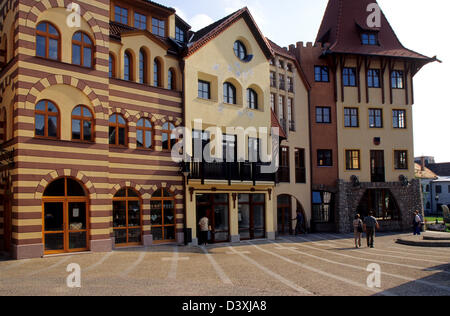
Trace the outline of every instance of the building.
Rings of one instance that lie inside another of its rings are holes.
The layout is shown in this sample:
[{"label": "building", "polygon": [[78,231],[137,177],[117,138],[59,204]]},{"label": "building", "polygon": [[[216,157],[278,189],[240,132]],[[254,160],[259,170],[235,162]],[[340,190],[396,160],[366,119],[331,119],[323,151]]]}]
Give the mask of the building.
[{"label": "building", "polygon": [[[56,253],[86,251],[110,251],[114,247],[134,245],[147,245],[160,242],[183,242],[184,220],[183,181],[178,164],[172,161],[170,151],[174,141],[170,133],[183,120],[182,75],[179,60],[179,44],[190,27],[177,17],[174,10],[149,1],[77,1],[72,11],[66,11],[70,1],[20,1],[2,1],[2,19],[3,61],[0,77],[2,89],[1,99],[3,138],[2,170],[3,206],[1,247],[17,259],[36,257]],[[80,15],[79,26],[69,18],[78,11]]]},{"label": "building", "polygon": [[436,60],[407,49],[401,44],[383,13],[380,12],[380,25],[368,25],[368,6],[375,2],[371,0],[356,1],[330,0],[314,45],[299,43],[289,49],[296,55],[312,86],[310,99],[312,179],[313,227],[316,231],[327,230],[348,232],[353,230],[352,223],[355,214],[359,213],[364,217],[371,209],[380,220],[382,230],[403,230],[411,225],[413,211],[421,208],[419,181],[414,178],[412,106],[414,102],[413,87],[413,78],[424,65]]},{"label": "building", "polygon": [[422,195],[424,214],[429,215],[436,213],[432,209],[432,182],[439,177],[430,170],[431,169],[426,168],[424,164],[415,163],[415,177],[420,180]]},{"label": "building", "polygon": [[432,208],[431,215],[443,216],[443,212],[442,205],[446,205],[450,208],[450,177],[439,177],[431,182],[430,192]]},{"label": "building", "polygon": [[271,108],[283,131],[284,136],[280,145],[280,163],[275,190],[277,205],[277,233],[280,235],[293,233],[296,222],[292,220],[296,217],[296,210],[301,211],[305,220],[303,229],[308,230],[311,217],[311,185],[310,158],[309,151],[310,143],[308,117],[309,109],[309,94],[310,86],[303,71],[294,55],[286,48],[281,47],[272,41],[268,40],[275,54],[270,63],[270,88]]},{"label": "building", "polygon": [[[269,82],[269,61],[273,56],[272,49],[256,25],[248,9],[244,8],[198,31],[193,35],[183,59],[185,83],[185,124],[188,131],[192,131],[192,137],[187,137],[189,157],[193,157],[185,193],[186,201],[187,227],[192,229],[193,244],[197,243],[199,237],[197,224],[202,217],[208,216],[212,231],[212,242],[237,242],[250,239],[275,238],[275,219],[274,208],[276,196],[274,192],[275,178],[273,173],[265,174],[262,170],[263,163],[259,156],[265,151],[272,153],[270,130],[263,134],[259,132],[260,127],[268,129],[271,125],[271,116]],[[212,159],[195,154],[207,152]],[[208,143],[219,142],[215,147],[207,147]],[[217,132],[221,133],[220,139]]]}]

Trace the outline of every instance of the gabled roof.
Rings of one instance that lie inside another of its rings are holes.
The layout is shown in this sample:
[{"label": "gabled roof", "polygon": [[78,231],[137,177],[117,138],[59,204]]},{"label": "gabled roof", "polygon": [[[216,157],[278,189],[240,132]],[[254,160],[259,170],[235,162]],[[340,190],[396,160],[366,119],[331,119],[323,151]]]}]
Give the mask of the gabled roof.
[{"label": "gabled roof", "polygon": [[210,41],[215,38],[243,17],[261,48],[268,59],[273,57],[273,52],[271,47],[264,36],[262,34],[260,30],[247,7],[245,7],[229,15],[194,33],[194,34],[188,45],[186,56],[190,56]]},{"label": "gabled roof", "polygon": [[[372,28],[368,26],[367,19],[372,12],[367,12],[368,5],[376,2],[376,0],[329,0],[327,8],[319,31],[315,42],[329,43],[328,53],[336,53],[355,54],[406,58],[418,60],[426,63],[436,60],[436,58],[431,58],[408,49],[402,45],[388,21],[383,12],[381,12],[381,28]],[[361,31],[370,31],[378,34],[379,45],[362,45],[361,40]]]},{"label": "gabled roof", "polygon": [[415,163],[415,175],[417,178],[424,179],[437,179],[438,177],[435,173],[428,168],[424,167],[423,170],[421,165],[417,163]]}]

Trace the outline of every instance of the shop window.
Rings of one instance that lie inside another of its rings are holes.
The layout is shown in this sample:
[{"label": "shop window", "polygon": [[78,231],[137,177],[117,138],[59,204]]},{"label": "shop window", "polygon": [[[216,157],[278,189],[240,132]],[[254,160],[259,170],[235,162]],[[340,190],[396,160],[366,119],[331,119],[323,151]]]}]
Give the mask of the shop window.
[{"label": "shop window", "polygon": [[151,218],[152,232],[153,240],[157,242],[171,242],[176,240],[176,216],[175,199],[171,193],[166,189],[160,189],[153,194],[150,203]]},{"label": "shop window", "polygon": [[129,188],[123,188],[113,197],[113,227],[115,240],[115,244],[119,246],[134,245],[138,245],[142,243],[142,201],[139,194],[135,191]]},{"label": "shop window", "polygon": [[319,191],[313,191],[313,221],[317,223],[328,223],[333,222],[334,212],[334,200],[333,202],[334,197],[331,192]]}]

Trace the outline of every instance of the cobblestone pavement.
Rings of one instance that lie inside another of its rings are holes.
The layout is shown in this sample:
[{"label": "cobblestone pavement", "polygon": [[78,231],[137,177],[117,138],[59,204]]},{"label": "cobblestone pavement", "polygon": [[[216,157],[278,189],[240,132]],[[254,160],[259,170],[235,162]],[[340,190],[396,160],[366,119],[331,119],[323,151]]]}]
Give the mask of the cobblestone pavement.
[{"label": "cobblestone pavement", "polygon": [[[330,295],[334,296],[349,295],[361,296],[374,295],[450,295],[450,248],[420,248],[398,245],[393,241],[401,235],[379,234],[374,249],[355,249],[351,235],[314,234],[300,237],[285,237],[272,241],[257,241],[209,246],[205,248],[197,247],[161,246],[117,250],[111,253],[82,254],[17,261],[0,261],[0,295],[113,295],[238,296],[267,296]],[[81,266],[81,288],[68,288],[66,281],[71,272],[66,270],[71,262]],[[367,271],[368,265],[378,264],[381,272]],[[368,278],[375,286],[379,274],[380,287],[368,287]]]}]

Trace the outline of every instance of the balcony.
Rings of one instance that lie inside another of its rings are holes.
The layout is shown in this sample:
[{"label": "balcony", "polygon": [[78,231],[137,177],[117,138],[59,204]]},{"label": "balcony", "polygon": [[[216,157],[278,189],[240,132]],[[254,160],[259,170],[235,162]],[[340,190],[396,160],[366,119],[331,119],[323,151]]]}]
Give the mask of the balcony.
[{"label": "balcony", "polygon": [[190,162],[190,175],[188,179],[201,180],[203,184],[205,180],[227,180],[230,185],[232,181],[238,181],[242,182],[246,181],[259,182],[275,182],[275,174],[262,173],[260,169],[264,166],[268,166],[271,164],[261,163],[239,162],[228,163],[230,162],[215,162],[211,163],[201,162]]}]

